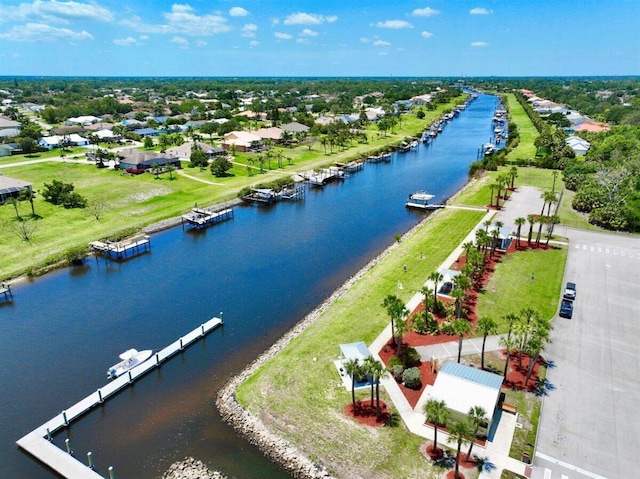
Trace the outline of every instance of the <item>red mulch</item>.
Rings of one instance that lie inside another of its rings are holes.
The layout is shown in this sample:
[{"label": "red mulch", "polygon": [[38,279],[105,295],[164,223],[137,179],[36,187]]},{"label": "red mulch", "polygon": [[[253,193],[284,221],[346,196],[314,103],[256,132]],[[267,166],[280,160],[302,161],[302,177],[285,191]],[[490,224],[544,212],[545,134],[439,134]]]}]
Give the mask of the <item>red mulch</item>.
[{"label": "red mulch", "polygon": [[[434,385],[436,374],[431,372],[431,366],[429,362],[425,361],[426,362],[420,362],[416,367],[420,369],[422,383],[421,388],[417,390],[409,389],[399,382],[399,386],[404,395],[412,408],[414,408],[427,385]],[[389,360],[391,356],[395,356],[396,352],[396,347],[392,344],[390,340],[382,349],[378,354],[387,368],[389,365]],[[416,344],[409,341],[403,341],[403,347],[407,347],[408,343],[415,347]],[[409,335],[405,335],[405,340],[406,340]]]},{"label": "red mulch", "polygon": [[456,476],[455,471],[456,470],[449,470],[446,476],[447,479],[466,479],[466,477],[463,473],[459,472]]},{"label": "red mulch", "polygon": [[388,421],[390,414],[388,407],[383,401],[380,401],[380,408],[381,412],[380,417],[376,417],[375,399],[373,403],[369,400],[364,400],[360,401],[357,401],[354,409],[353,403],[349,403],[344,409],[345,414],[359,422],[359,423],[374,427],[379,427],[384,425]]},{"label": "red mulch", "polygon": [[426,454],[430,457],[431,460],[436,460],[444,456],[444,450],[440,447],[439,447],[434,450],[433,444],[429,444],[425,449]]},{"label": "red mulch", "polygon": [[[539,368],[544,364],[544,360],[541,355],[536,362],[531,376],[527,384],[525,384],[526,375],[529,365],[529,356],[522,352],[522,364],[520,367],[520,362],[517,355],[512,354],[509,363],[509,368],[506,379],[504,382],[502,387],[506,389],[513,389],[526,390],[530,392],[536,391]],[[506,350],[501,350],[502,355],[506,358]]]},{"label": "red mulch", "polygon": [[[487,283],[496,266],[505,254],[532,249],[541,250],[551,249],[552,245],[546,245],[541,242],[538,246],[533,240],[530,246],[526,240],[521,240],[519,248],[515,239],[511,242],[507,251],[496,251],[486,259],[486,267],[483,275],[469,291],[467,297],[462,306],[467,312],[465,318],[470,321],[474,330],[477,322],[476,308],[478,296]],[[537,362],[529,381],[525,386],[525,381],[529,356],[523,355],[522,367],[520,367],[518,358],[514,356],[510,362],[509,371],[503,387],[532,391],[536,389],[538,369],[545,362],[541,356]],[[431,372],[432,368],[430,362],[421,362],[416,366],[421,370],[422,386],[419,390],[414,390],[404,387],[401,383],[399,386],[411,407],[415,407],[426,386],[434,384],[437,372]],[[403,338],[403,347],[425,346],[457,341],[457,336],[448,335],[440,333],[433,335],[428,334],[422,335],[410,330]],[[390,340],[379,352],[380,357],[385,365],[389,367],[389,359],[396,354],[396,347]],[[453,268],[460,271],[466,262],[466,257],[462,256],[456,260]],[[414,315],[424,310],[424,303],[419,303],[417,307],[411,312],[408,319],[410,323]],[[438,295],[439,300],[450,304],[454,302],[453,298]],[[446,319],[435,315],[434,315],[440,325]],[[524,227],[520,234],[526,234]],[[475,441],[481,445],[485,441]],[[501,354],[505,355],[504,349]],[[536,232],[534,230],[534,240]]]}]

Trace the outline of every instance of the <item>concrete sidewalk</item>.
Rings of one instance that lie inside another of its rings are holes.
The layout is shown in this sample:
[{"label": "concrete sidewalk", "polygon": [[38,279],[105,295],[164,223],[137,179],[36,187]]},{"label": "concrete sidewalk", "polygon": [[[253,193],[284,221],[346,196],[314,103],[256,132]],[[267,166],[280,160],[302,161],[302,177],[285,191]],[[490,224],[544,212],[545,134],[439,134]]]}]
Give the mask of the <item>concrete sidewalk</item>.
[{"label": "concrete sidewalk", "polygon": [[[491,465],[481,472],[479,479],[499,479],[503,470],[507,469],[524,476],[526,464],[509,457],[509,452],[516,425],[517,415],[499,412],[498,425],[492,441],[487,441],[484,448],[476,444],[473,449],[473,454],[484,459],[486,465]],[[433,428],[425,424],[423,408],[429,397],[431,386],[426,387],[414,409],[410,406],[398,384],[390,375],[386,375],[381,382],[409,431],[432,441],[434,434]],[[420,346],[416,348],[423,360],[428,360],[432,357],[441,361],[451,358],[457,359],[458,349],[458,340],[430,346]],[[475,242],[476,231],[482,228],[485,221],[493,219],[496,211],[488,211],[476,226],[441,264],[440,268],[450,268],[463,253],[463,245],[467,242]],[[375,358],[380,360],[378,353],[391,338],[391,327],[390,323],[372,343],[369,348]],[[473,354],[481,352],[483,337],[467,339],[463,341],[462,354]],[[486,339],[485,352],[500,349],[500,336],[491,336]],[[418,292],[406,304],[408,310],[412,311],[423,301],[423,295]],[[438,429],[438,444],[448,445],[448,434]],[[424,285],[433,288],[433,284],[428,280]]]}]

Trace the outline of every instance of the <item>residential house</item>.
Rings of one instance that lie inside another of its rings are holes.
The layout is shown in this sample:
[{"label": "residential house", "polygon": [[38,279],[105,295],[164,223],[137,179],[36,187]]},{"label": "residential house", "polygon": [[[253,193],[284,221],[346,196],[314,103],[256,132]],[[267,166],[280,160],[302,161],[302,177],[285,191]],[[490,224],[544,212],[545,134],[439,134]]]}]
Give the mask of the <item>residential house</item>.
[{"label": "residential house", "polygon": [[306,125],[302,124],[298,122],[292,122],[279,127],[284,131],[294,134],[303,132],[307,132],[311,129]]},{"label": "residential house", "polygon": [[40,147],[50,150],[59,147],[65,143],[69,146],[87,146],[91,144],[88,139],[84,138],[77,134],[72,134],[68,135],[56,135],[44,137],[39,140]]},{"label": "residential house", "polygon": [[588,141],[576,136],[572,136],[565,139],[565,143],[573,150],[576,156],[585,156],[590,147],[590,143]]},{"label": "residential house", "polygon": [[252,133],[240,131],[233,131],[224,135],[224,140],[221,146],[226,150],[232,149],[232,144],[236,151],[243,152],[251,151],[259,148],[263,145],[262,138]]},{"label": "residential house", "polygon": [[150,137],[154,137],[158,136],[163,133],[163,131],[152,128],[140,128],[142,129],[137,129],[132,132],[144,138],[145,137],[149,136]]},{"label": "residential house", "polygon": [[0,174],[0,204],[4,204],[8,199],[12,197],[17,198],[23,190],[32,190],[32,184],[24,181],[4,176]]},{"label": "residential house", "polygon": [[8,143],[4,144],[0,144],[0,157],[7,156],[11,156],[11,155],[20,153],[22,151],[19,144],[15,143]]},{"label": "residential house", "polygon": [[84,125],[82,126],[88,125],[99,122],[100,118],[90,115],[82,116],[70,118],[65,121],[65,124],[70,126],[73,125]]},{"label": "residential house", "polygon": [[125,149],[118,153],[120,160],[120,169],[126,169],[130,168],[138,170],[149,170],[157,165],[163,167],[171,163],[175,168],[180,168],[180,159],[176,157],[169,157],[158,152],[138,150],[130,148],[132,149]]},{"label": "residential house", "polygon": [[8,128],[4,128],[6,129],[0,129],[0,138],[13,138],[19,136],[21,132],[20,129]]},{"label": "residential house", "polygon": [[[169,148],[166,152],[166,155],[170,157],[176,157],[182,159],[189,160],[193,149],[194,143],[186,142],[181,145]],[[199,148],[208,155],[210,159],[216,156],[226,155],[226,150],[220,147],[212,146],[203,142],[196,142]]]},{"label": "residential house", "polygon": [[251,132],[251,133],[260,137],[263,141],[268,140],[274,143],[277,143],[281,141],[283,134],[283,129],[275,127],[271,127],[269,128],[261,128],[257,130]]},{"label": "residential house", "polygon": [[22,126],[23,125],[19,122],[15,121],[10,118],[6,116],[0,115],[0,130],[8,129],[15,130],[20,130]]},{"label": "residential house", "polygon": [[590,119],[588,119],[578,125],[574,126],[573,130],[577,132],[584,132],[582,131],[591,132],[599,132],[608,131],[612,128],[607,124],[602,122],[598,122]]}]

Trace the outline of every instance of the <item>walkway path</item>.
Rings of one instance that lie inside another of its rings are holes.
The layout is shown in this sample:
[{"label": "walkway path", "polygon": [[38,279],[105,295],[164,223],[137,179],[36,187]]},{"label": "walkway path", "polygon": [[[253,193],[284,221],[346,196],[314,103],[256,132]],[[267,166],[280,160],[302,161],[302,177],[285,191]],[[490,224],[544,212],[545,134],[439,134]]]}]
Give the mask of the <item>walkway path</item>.
[{"label": "walkway path", "polygon": [[[524,463],[508,456],[517,422],[517,416],[499,411],[494,418],[498,425],[492,439],[482,447],[478,445],[474,446],[474,454],[482,458],[487,466],[480,474],[479,479],[500,479],[503,470],[509,470],[524,476],[528,466]],[[525,187],[512,193],[511,199],[500,212],[488,211],[476,226],[442,264],[440,268],[450,268],[463,252],[463,245],[467,242],[474,242],[476,231],[484,227],[485,221],[494,219],[494,215],[506,225],[513,225],[515,218],[529,214],[528,210],[534,204],[541,201],[537,189]],[[426,387],[414,408],[411,407],[398,384],[393,378],[388,375],[381,381],[407,428],[413,433],[429,439],[433,439],[433,428],[425,424],[425,417],[422,411],[431,391],[431,386]],[[458,341],[416,348],[423,359],[437,358],[441,361],[451,358],[457,358],[458,350]],[[388,325],[369,347],[375,357],[380,360],[378,353],[391,338],[391,325]],[[464,355],[479,353],[482,347],[482,337],[464,340],[462,350]],[[489,336],[485,345],[485,351],[492,351],[500,349],[500,336]],[[416,293],[407,303],[407,309],[412,312],[423,299],[422,293]],[[439,430],[439,444],[447,444],[448,434]],[[424,285],[433,288],[432,281],[427,281]]]}]

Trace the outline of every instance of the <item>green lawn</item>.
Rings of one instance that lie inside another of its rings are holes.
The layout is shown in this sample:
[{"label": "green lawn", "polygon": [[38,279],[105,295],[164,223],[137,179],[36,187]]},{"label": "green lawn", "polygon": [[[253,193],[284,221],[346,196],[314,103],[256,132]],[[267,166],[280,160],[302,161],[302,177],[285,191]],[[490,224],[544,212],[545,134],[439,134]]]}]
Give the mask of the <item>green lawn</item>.
[{"label": "green lawn", "polygon": [[[282,168],[277,168],[277,160],[272,160],[271,169],[265,164],[266,172],[259,175],[256,162],[251,177],[246,168],[250,155],[238,153],[229,176],[222,178],[213,177],[209,169],[184,168],[185,173],[204,182],[178,175],[176,180],[170,182],[166,175],[157,180],[150,173],[134,177],[116,172],[97,168],[82,157],[76,160],[69,159],[65,163],[55,161],[19,166],[7,166],[1,170],[4,175],[33,183],[35,191],[42,189],[44,183],[55,179],[74,184],[77,192],[90,199],[100,197],[109,204],[108,213],[98,222],[86,212],[47,205],[38,194],[35,201],[35,211],[40,217],[33,239],[29,244],[23,243],[13,231],[16,225],[15,212],[11,205],[0,206],[0,257],[4,258],[0,265],[0,279],[7,279],[36,270],[40,267],[58,261],[65,250],[86,246],[89,242],[110,236],[120,231],[137,228],[182,214],[195,203],[205,206],[236,198],[238,191],[245,187],[274,180],[297,172],[358,158],[390,144],[396,144],[409,135],[416,134],[425,128],[446,109],[451,109],[456,102],[452,102],[427,112],[423,120],[418,119],[413,111],[405,114],[402,123],[393,131],[381,136],[374,124],[368,127],[368,143],[354,143],[346,150],[329,152],[325,155],[323,147],[318,141],[310,151],[306,145],[282,149],[284,156],[292,160],[292,164],[285,160]],[[1,158],[0,165],[7,165],[23,161],[60,158],[60,151],[55,151]],[[30,204],[23,202],[20,206],[20,214],[26,218],[30,213]],[[86,148],[75,148],[65,156],[86,152]]]},{"label": "green lawn", "polygon": [[[438,477],[439,471],[431,467],[418,448],[424,439],[409,433],[403,426],[374,429],[359,425],[343,416],[342,410],[350,401],[350,392],[339,385],[339,376],[333,364],[339,353],[338,344],[360,340],[370,343],[389,322],[381,303],[386,295],[395,293],[398,280],[402,281],[405,289],[398,291],[405,302],[422,286],[428,274],[436,269],[451,251],[482,218],[483,212],[442,210],[417,232],[401,243],[328,308],[321,317],[237,389],[236,397],[250,412],[260,417],[280,435],[303,450],[313,460],[319,460],[339,477],[357,474],[364,477]],[[388,396],[381,390],[382,399],[388,402]],[[403,271],[403,264],[409,264],[408,271]],[[357,394],[363,397],[369,395],[367,391]]]},{"label": "green lawn", "polygon": [[[524,308],[530,307],[539,312],[543,318],[551,318],[555,316],[558,307],[567,254],[567,247],[544,250],[534,250],[522,251],[503,256],[501,262],[496,266],[495,271],[479,296],[477,307],[478,317],[490,316],[500,322],[502,317],[511,313],[517,314]],[[502,325],[501,332],[507,332],[506,323]],[[534,272],[534,280],[530,279]]]},{"label": "green lawn", "polygon": [[535,139],[539,136],[539,133],[520,104],[513,93],[504,94],[507,108],[510,114],[511,120],[517,125],[520,138],[520,142],[507,156],[506,160],[531,159],[535,158],[536,150],[534,143]]}]

